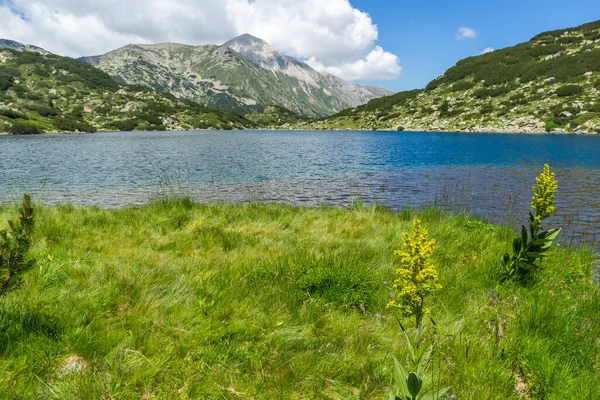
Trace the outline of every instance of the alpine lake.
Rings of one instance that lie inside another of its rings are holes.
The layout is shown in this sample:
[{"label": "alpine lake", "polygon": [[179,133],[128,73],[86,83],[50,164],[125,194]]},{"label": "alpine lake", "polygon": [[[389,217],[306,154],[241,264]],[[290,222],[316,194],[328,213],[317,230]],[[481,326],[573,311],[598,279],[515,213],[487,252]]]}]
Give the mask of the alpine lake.
[{"label": "alpine lake", "polygon": [[600,136],[564,135],[340,131],[190,131],[186,132],[114,132],[85,135],[50,135],[0,136],[0,203],[16,203],[25,191],[33,195],[34,201],[49,204],[69,203],[82,206],[115,207],[134,206],[165,197],[186,196],[198,202],[283,202],[300,206],[378,204],[397,210],[434,206],[456,212],[465,211],[495,223],[518,224],[525,221],[535,179],[546,163],[550,165],[559,183],[556,199],[557,214],[547,224],[564,227],[562,241],[597,243],[600,238]]}]

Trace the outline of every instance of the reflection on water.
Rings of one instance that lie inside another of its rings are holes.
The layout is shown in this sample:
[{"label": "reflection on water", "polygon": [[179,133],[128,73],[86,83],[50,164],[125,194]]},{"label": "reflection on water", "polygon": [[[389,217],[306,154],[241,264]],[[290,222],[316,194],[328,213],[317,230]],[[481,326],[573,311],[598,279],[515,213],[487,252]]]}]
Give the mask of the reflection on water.
[{"label": "reflection on water", "polygon": [[535,177],[547,161],[555,170],[559,184],[556,202],[557,214],[550,223],[567,227],[565,239],[597,242],[600,226],[600,137],[370,132],[190,132],[182,133],[160,132],[156,133],[113,133],[109,134],[19,137],[0,137],[0,202],[16,201],[25,190],[48,204],[67,203],[113,207],[142,204],[158,197],[176,195],[189,196],[200,202],[226,201],[241,202],[255,201],[282,202],[307,206],[326,204],[347,205],[358,199],[369,204],[375,203],[398,209],[436,204],[453,210],[466,210],[495,222],[521,223],[526,217]]}]

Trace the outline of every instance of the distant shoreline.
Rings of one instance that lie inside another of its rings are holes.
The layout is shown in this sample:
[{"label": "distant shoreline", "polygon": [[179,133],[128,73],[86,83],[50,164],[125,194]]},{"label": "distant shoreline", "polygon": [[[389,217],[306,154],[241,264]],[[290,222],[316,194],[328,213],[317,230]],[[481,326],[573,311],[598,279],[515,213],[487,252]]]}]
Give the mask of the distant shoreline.
[{"label": "distant shoreline", "polygon": [[359,128],[353,129],[310,129],[278,128],[268,127],[270,128],[252,129],[243,129],[245,130],[235,129],[228,130],[222,129],[186,129],[155,131],[146,131],[142,130],[126,131],[100,130],[94,133],[80,132],[47,132],[32,134],[12,134],[9,132],[0,132],[0,136],[14,136],[53,135],[90,135],[96,133],[121,132],[182,132],[205,131],[220,131],[224,132],[239,131],[312,131],[335,132],[352,131],[375,132],[414,132],[437,133],[474,133],[497,134],[522,134],[545,135],[582,135],[595,136],[600,134],[600,132],[583,132],[575,131],[571,132],[561,131],[554,131],[548,132],[544,130],[516,130],[500,129],[496,130],[486,129],[479,129],[473,130],[469,129],[455,130],[445,130],[407,129],[402,131],[398,131],[393,129],[363,129]]}]

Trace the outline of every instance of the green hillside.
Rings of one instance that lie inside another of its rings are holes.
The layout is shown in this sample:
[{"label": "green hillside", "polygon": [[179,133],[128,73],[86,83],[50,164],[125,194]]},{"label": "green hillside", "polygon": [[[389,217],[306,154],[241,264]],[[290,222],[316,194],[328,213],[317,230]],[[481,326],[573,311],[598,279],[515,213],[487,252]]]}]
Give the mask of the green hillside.
[{"label": "green hillside", "polygon": [[600,132],[600,20],[574,28],[546,32],[536,36],[529,41],[512,47],[461,60],[444,74],[428,84],[425,90],[405,92],[371,101],[367,105],[343,111],[329,118],[298,126],[306,128],[341,129],[392,129],[538,132]]},{"label": "green hillside", "polygon": [[269,106],[264,109],[262,113],[256,114],[247,114],[246,118],[254,122],[259,126],[263,128],[277,128],[285,125],[301,123],[302,122],[309,122],[309,118],[295,113],[281,106]]},{"label": "green hillside", "polygon": [[254,123],[240,115],[207,108],[189,100],[179,99],[170,94],[158,93],[147,88],[118,84],[107,74],[83,62],[64,57],[27,52],[20,52],[10,49],[0,49],[0,132],[22,133],[63,132],[92,132],[98,130],[167,130],[190,129],[240,129],[256,127]]}]

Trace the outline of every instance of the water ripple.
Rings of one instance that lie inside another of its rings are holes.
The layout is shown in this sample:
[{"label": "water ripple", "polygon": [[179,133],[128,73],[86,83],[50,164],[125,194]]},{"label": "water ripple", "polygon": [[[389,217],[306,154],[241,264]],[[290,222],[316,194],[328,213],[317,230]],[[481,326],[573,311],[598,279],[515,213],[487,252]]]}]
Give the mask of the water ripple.
[{"label": "water ripple", "polygon": [[142,204],[163,195],[185,195],[202,202],[223,201],[243,202],[254,201],[284,202],[298,205],[313,206],[322,204],[347,205],[358,199],[366,203],[378,203],[396,209],[434,204],[456,210],[467,210],[495,222],[517,222],[525,218],[535,178],[544,163],[549,163],[556,172],[559,185],[555,222],[566,226],[569,238],[574,241],[596,241],[600,225],[600,137],[589,136],[369,132],[176,132],[105,133],[90,135],[0,136],[0,202],[16,201],[25,190],[49,204],[66,203],[112,207]]}]

